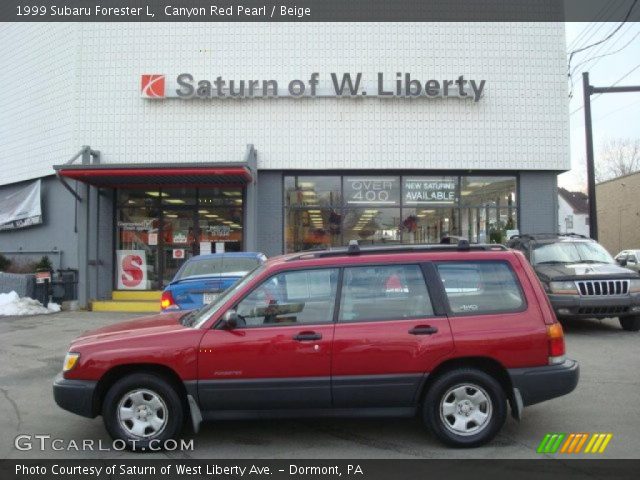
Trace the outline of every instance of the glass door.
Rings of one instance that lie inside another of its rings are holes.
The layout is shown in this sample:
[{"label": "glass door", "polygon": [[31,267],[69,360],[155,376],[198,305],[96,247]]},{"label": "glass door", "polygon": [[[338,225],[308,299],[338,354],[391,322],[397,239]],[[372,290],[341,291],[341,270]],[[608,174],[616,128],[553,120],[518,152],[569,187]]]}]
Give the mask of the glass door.
[{"label": "glass door", "polygon": [[163,213],[161,256],[163,261],[162,275],[163,285],[170,283],[176,273],[188,258],[198,254],[197,234],[194,228],[196,219],[196,212],[194,208],[188,207],[175,208],[165,207]]}]

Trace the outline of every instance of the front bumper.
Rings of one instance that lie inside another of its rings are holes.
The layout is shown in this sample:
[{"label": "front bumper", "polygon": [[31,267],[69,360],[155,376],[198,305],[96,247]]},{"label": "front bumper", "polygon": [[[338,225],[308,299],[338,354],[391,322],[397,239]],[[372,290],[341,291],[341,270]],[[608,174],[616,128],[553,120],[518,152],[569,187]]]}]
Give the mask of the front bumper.
[{"label": "front bumper", "polygon": [[573,360],[567,359],[562,364],[537,367],[533,367],[508,370],[511,380],[513,388],[517,390],[522,400],[522,405],[527,406],[542,402],[550,399],[565,395],[571,392],[576,388],[579,377],[579,363]]},{"label": "front bumper", "polygon": [[96,381],[73,380],[65,379],[61,373],[56,376],[53,385],[53,394],[57,405],[62,408],[73,413],[89,418],[93,418],[97,416],[94,407],[94,395],[97,383]]},{"label": "front bumper", "polygon": [[559,317],[578,317],[599,318],[616,317],[634,315],[640,315],[640,294],[632,294],[625,296],[595,296],[565,295],[549,294],[548,296],[556,314]]}]

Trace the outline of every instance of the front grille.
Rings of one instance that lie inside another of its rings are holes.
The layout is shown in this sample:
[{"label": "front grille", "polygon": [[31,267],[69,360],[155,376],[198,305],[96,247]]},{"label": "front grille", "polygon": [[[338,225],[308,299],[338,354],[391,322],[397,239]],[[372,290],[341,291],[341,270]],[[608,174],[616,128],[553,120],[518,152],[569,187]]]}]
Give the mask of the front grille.
[{"label": "front grille", "polygon": [[581,296],[618,296],[627,295],[629,292],[629,288],[630,280],[591,280],[587,281],[576,281]]},{"label": "front grille", "polygon": [[629,311],[629,307],[620,306],[614,307],[581,307],[577,310],[577,314],[584,315],[616,315],[630,312]]}]

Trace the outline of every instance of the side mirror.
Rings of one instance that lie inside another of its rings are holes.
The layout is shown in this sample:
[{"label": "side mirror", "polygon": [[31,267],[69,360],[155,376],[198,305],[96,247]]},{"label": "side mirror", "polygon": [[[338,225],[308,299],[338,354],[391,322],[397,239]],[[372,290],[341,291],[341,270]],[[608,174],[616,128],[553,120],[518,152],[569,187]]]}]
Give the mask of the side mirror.
[{"label": "side mirror", "polygon": [[238,315],[236,311],[232,309],[229,309],[224,315],[222,321],[223,319],[223,327],[230,330],[236,328],[238,324]]}]

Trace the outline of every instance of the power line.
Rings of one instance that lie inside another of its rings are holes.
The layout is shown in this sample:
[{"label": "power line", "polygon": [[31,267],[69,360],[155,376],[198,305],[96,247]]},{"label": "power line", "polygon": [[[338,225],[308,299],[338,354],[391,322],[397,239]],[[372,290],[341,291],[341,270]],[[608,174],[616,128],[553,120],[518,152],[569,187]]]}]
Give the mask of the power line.
[{"label": "power line", "polygon": [[627,21],[631,14],[634,8],[638,1],[639,0],[633,0],[633,3],[627,13],[625,17],[618,27],[614,29],[611,33],[604,38],[594,43],[572,51],[569,55],[569,68],[573,57],[576,53],[579,53],[598,45],[602,44],[608,40],[617,33]]},{"label": "power line", "polygon": [[[576,65],[572,71],[571,75],[575,74],[576,70],[581,66],[595,60],[601,59],[608,56],[614,55],[622,51],[632,43],[640,34],[640,29],[636,33],[625,45],[618,49],[614,51],[608,51],[600,55],[595,56],[581,62]],[[592,68],[598,63],[597,61],[589,67]],[[634,26],[630,24],[629,27],[629,31]]]},{"label": "power line", "polygon": [[571,65],[572,60],[575,54],[585,51],[595,46],[603,44],[611,38],[625,25],[638,1],[639,0],[633,0],[633,2],[622,22],[612,31],[608,35],[602,39],[596,42],[591,44],[574,50],[569,54],[568,67],[567,71],[569,78],[571,82],[571,87],[569,97],[572,97],[574,88]]},{"label": "power line", "polygon": [[[604,25],[604,23],[598,23],[599,21],[604,20],[608,10],[614,11],[614,4],[616,5],[615,10],[619,8],[620,4],[618,2],[623,2],[626,0],[615,0],[610,3],[605,3],[592,22],[583,29],[581,33],[576,36],[567,49],[569,51],[580,47],[587,44],[587,43]],[[589,35],[587,33],[591,31]]]},{"label": "power line", "polygon": [[594,124],[622,110],[624,110],[632,107],[636,105],[640,104],[640,100],[637,101],[619,108],[608,113],[594,120]]}]

